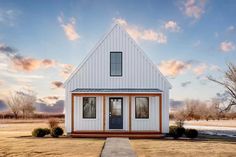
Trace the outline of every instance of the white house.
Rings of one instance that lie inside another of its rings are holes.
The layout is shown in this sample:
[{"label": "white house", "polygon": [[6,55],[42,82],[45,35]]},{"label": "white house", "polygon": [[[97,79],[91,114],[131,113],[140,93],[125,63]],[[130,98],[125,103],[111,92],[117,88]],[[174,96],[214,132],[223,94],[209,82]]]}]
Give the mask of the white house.
[{"label": "white house", "polygon": [[76,135],[80,137],[91,135],[105,135],[103,136],[129,135],[141,133],[149,133],[156,134],[167,133],[169,130],[169,91],[171,86],[167,79],[161,74],[157,67],[146,55],[143,51],[124,29],[119,24],[115,24],[115,26],[100,40],[92,51],[88,55],[85,59],[64,83],[65,91],[65,127],[68,134]]}]

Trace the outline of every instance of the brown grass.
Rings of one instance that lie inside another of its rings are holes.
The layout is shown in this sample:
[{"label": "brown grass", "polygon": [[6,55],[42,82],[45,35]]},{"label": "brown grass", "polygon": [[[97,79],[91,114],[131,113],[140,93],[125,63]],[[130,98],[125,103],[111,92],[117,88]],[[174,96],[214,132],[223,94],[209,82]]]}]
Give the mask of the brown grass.
[{"label": "brown grass", "polygon": [[224,138],[213,138],[211,139],[207,137],[204,137],[204,139],[192,140],[138,140],[131,140],[131,144],[134,149],[139,157],[153,157],[157,156],[166,157],[220,157],[231,157],[236,155],[236,139],[228,140]]},{"label": "brown grass", "polygon": [[[0,156],[10,156],[8,157],[23,156],[50,156],[54,157],[61,156],[99,156],[101,152],[104,143],[104,139],[75,139],[65,137],[57,138],[46,137],[42,138],[34,138],[29,136],[34,128],[39,127],[48,127],[48,123],[42,123],[36,122],[38,123],[20,123],[0,124]],[[59,125],[64,127],[64,124]]]}]

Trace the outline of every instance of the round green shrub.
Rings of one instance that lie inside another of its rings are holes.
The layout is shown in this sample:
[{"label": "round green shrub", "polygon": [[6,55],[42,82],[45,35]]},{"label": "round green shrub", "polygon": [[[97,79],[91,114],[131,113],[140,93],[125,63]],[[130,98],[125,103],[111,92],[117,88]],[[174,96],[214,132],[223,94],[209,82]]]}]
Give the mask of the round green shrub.
[{"label": "round green shrub", "polygon": [[37,128],[32,131],[32,136],[37,137],[44,137],[46,134],[45,130],[41,128]]},{"label": "round green shrub", "polygon": [[62,135],[63,135],[63,129],[60,127],[56,127],[52,129],[51,132],[51,136],[54,137],[58,137]]},{"label": "round green shrub", "polygon": [[185,136],[189,138],[194,138],[198,137],[198,131],[195,129],[186,129],[185,132]]},{"label": "round green shrub", "polygon": [[45,134],[48,135],[49,135],[51,131],[49,130],[51,129],[45,128],[44,127]]},{"label": "round green shrub", "polygon": [[181,137],[184,133],[185,132],[185,128],[176,126],[170,126],[169,129],[169,135],[172,137],[177,138]]}]

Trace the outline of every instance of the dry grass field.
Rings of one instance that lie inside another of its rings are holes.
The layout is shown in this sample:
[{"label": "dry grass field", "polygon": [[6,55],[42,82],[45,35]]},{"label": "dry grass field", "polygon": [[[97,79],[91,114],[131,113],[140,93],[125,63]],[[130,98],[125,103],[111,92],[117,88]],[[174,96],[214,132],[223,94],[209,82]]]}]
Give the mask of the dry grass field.
[{"label": "dry grass field", "polygon": [[[104,142],[104,139],[77,139],[64,137],[58,138],[45,137],[43,138],[34,138],[29,136],[34,128],[39,127],[47,127],[46,122],[40,121],[35,121],[37,122],[32,121],[22,122],[18,121],[10,122],[5,122],[1,121],[0,126],[0,156],[3,157],[7,156],[8,157],[13,157],[20,156],[29,157],[33,156],[37,157],[52,156],[50,157],[65,156],[79,156],[83,157],[88,156],[94,157],[100,155]],[[61,126],[65,126],[62,123]]]},{"label": "dry grass field", "polygon": [[201,137],[201,138],[193,141],[189,140],[135,140],[131,140],[131,144],[133,148],[136,152],[139,157],[153,157],[157,156],[166,157],[220,157],[235,157],[236,155],[236,139],[228,139],[228,140],[224,138],[214,138],[210,139],[209,137]]},{"label": "dry grass field", "polygon": [[[65,137],[57,138],[46,137],[42,138],[34,138],[30,136],[33,129],[37,127],[47,127],[47,120],[0,120],[0,157],[4,156],[10,157],[21,156],[25,157],[38,156],[42,157],[49,156],[53,157],[62,156],[81,156],[86,157],[88,156],[93,157],[100,156],[103,146],[105,139],[74,138],[69,138]],[[133,148],[140,157],[159,156],[192,157],[205,157],[203,156],[212,157],[231,157],[236,156],[236,139],[223,137],[219,138],[220,137],[207,136],[206,134],[204,138],[202,135],[199,139],[193,141],[189,140],[170,140],[166,139],[146,140],[148,139],[132,140],[130,141]],[[62,122],[61,124],[62,128],[64,125]]]}]

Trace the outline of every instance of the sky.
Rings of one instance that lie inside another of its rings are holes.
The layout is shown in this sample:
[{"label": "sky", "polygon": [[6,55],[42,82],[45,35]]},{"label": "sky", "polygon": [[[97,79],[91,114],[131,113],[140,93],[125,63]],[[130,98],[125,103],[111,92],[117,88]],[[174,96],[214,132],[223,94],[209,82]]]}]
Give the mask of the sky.
[{"label": "sky", "polygon": [[236,1],[232,0],[223,1],[219,0],[168,0],[164,1],[154,0],[132,0],[128,1],[122,0],[105,1],[85,0],[79,1],[67,0],[63,1],[59,0],[43,0],[39,1],[33,0],[18,1],[10,0],[6,1],[2,0],[0,2],[0,99],[4,99],[10,91],[12,91],[24,88],[29,88],[35,91],[39,100],[49,105],[53,105],[58,101],[64,99],[64,94],[63,83],[76,66],[82,61],[93,47],[114,24],[116,22],[123,26],[145,52],[168,79],[172,85],[170,94],[170,98],[174,100],[197,99],[205,101],[210,100],[218,94],[224,93],[224,89],[216,84],[208,80],[208,76],[223,80],[224,72],[227,68],[226,64],[230,62],[236,64]]}]

